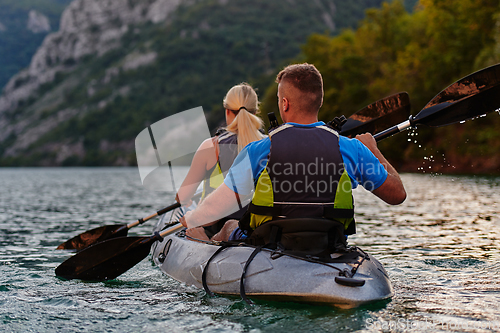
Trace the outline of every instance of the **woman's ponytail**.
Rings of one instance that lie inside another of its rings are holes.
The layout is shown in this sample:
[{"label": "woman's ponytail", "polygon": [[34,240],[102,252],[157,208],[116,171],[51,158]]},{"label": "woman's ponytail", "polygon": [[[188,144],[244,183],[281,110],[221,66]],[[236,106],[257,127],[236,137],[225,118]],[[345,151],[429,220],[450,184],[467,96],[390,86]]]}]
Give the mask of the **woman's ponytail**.
[{"label": "woman's ponytail", "polygon": [[236,114],[235,118],[226,128],[228,131],[236,133],[238,137],[238,151],[241,151],[248,143],[262,139],[265,136],[258,130],[263,128],[264,123],[260,117],[256,116],[259,110],[259,104],[257,94],[251,86],[245,83],[243,83],[230,89],[224,100],[224,107]]}]

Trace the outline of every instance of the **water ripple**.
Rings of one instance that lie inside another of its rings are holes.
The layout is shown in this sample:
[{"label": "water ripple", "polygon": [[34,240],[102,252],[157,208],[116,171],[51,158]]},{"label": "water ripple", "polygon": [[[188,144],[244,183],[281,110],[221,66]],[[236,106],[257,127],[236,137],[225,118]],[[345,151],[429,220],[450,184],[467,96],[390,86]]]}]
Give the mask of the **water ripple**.
[{"label": "water ripple", "polygon": [[[355,191],[358,233],[348,240],[379,258],[386,268],[393,282],[396,294],[391,301],[378,303],[351,310],[341,310],[325,307],[260,301],[252,308],[236,297],[207,297],[204,291],[184,285],[162,275],[150,260],[145,260],[115,280],[101,283],[59,280],[53,270],[72,253],[54,249],[60,243],[83,231],[107,224],[128,223],[149,215],[173,202],[173,194],[150,192],[142,188],[137,170],[130,168],[70,168],[0,169],[0,185],[3,189],[0,203],[0,327],[3,331],[70,332],[92,331],[149,332],[179,331],[256,332],[361,332],[384,331],[382,325],[413,325],[412,332],[443,332],[452,330],[472,332],[493,331],[487,327],[499,322],[500,286],[498,280],[500,252],[500,178],[402,175],[409,197],[403,205],[391,206],[384,204],[362,189]],[[154,222],[130,230],[132,235],[149,235]]]}]

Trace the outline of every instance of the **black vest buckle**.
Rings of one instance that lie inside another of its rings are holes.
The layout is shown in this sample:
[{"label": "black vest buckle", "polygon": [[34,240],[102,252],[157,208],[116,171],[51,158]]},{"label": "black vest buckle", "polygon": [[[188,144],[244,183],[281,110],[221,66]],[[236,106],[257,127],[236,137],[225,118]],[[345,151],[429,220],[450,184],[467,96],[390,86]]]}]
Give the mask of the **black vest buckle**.
[{"label": "black vest buckle", "polygon": [[342,127],[347,121],[346,117],[343,115],[339,116],[341,117],[335,117],[335,118],[326,124],[338,132],[341,132]]}]

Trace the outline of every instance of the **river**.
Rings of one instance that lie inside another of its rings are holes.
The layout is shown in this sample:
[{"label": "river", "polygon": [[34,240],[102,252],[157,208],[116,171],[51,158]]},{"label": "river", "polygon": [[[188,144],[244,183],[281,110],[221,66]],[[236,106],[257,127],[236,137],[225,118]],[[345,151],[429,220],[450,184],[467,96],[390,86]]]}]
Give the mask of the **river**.
[{"label": "river", "polygon": [[[408,193],[405,203],[398,206],[388,206],[362,189],[355,190],[358,233],[350,238],[350,244],[359,246],[379,259],[387,270],[394,285],[395,295],[391,300],[348,310],[319,306],[259,301],[252,308],[238,298],[208,297],[203,290],[181,284],[163,275],[147,258],[114,281],[99,283],[57,279],[53,270],[72,254],[65,251],[54,250],[58,244],[81,232],[101,225],[132,222],[173,203],[174,194],[148,191],[141,186],[137,168],[2,168],[0,175],[0,330],[6,332],[197,332],[451,332],[487,332],[500,330],[500,284],[497,279],[500,272],[500,177],[449,176],[418,174],[403,174],[402,178]],[[130,230],[130,235],[149,235],[155,221]]]}]

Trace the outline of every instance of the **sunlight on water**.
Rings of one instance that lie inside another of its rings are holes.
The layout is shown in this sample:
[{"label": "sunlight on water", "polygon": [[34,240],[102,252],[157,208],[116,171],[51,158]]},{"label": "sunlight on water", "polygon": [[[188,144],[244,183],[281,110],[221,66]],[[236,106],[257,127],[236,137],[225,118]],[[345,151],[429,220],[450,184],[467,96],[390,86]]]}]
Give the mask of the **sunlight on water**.
[{"label": "sunlight on water", "polygon": [[[498,228],[500,221],[498,211],[500,201],[499,178],[474,178],[441,176],[429,177],[414,175],[405,175],[404,180],[409,196],[405,204],[395,207],[383,206],[382,215],[375,213],[368,192],[357,196],[357,206],[362,215],[357,221],[367,221],[358,228],[358,233],[352,240],[364,247],[369,246],[372,253],[379,257],[388,269],[398,292],[392,303],[388,305],[387,310],[403,306],[404,316],[422,321],[434,319],[444,321],[448,319],[464,320],[470,323],[477,320],[494,321],[500,320],[497,309],[500,298],[499,284],[495,277],[498,273],[499,246],[500,232]],[[400,312],[396,317],[403,316]]]},{"label": "sunlight on water", "polygon": [[[145,332],[184,331],[233,332],[243,331],[262,332],[340,332],[407,331],[410,327],[412,332],[493,332],[492,325],[500,325],[500,284],[497,279],[500,268],[500,178],[423,175],[402,175],[409,196],[402,206],[387,206],[362,189],[355,190],[358,231],[349,241],[377,257],[385,266],[393,282],[396,294],[391,301],[348,310],[288,303],[257,302],[256,306],[250,307],[237,298],[207,297],[204,291],[183,285],[163,275],[148,258],[117,279],[106,283],[91,283],[79,281],[64,281],[55,277],[54,269],[72,254],[54,249],[58,244],[81,232],[101,225],[132,222],[173,203],[174,193],[148,192],[141,187],[137,170],[124,168],[72,168],[68,169],[0,169],[0,183],[3,189],[0,202],[0,325],[2,331],[70,332],[93,331]],[[130,231],[129,235],[149,235],[156,221],[151,221]]]}]

